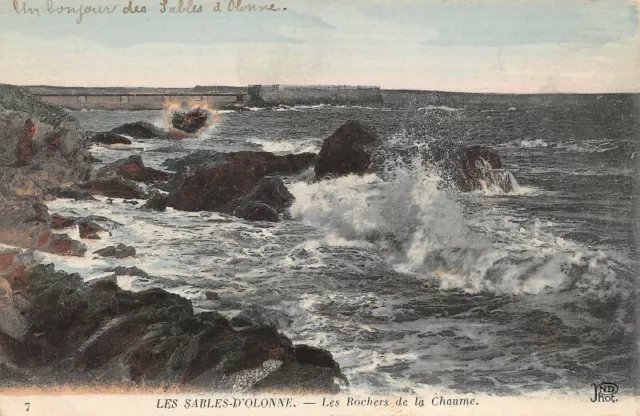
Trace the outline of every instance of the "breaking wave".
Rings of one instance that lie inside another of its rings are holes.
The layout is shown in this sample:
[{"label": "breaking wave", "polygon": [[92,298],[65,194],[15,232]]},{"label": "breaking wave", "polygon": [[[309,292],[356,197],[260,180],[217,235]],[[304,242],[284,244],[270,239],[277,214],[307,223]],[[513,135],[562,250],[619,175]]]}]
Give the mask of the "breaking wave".
[{"label": "breaking wave", "polygon": [[[417,151],[410,159],[388,155],[382,172],[360,176],[353,175],[312,183],[298,182],[289,186],[296,199],[291,209],[291,215],[321,230],[334,241],[338,238],[373,245],[396,271],[413,275],[443,289],[460,289],[470,293],[488,292],[498,294],[547,293],[578,289],[597,298],[616,296],[624,284],[617,280],[615,270],[624,271],[623,259],[615,259],[612,255],[554,235],[554,225],[540,220],[518,218],[496,204],[493,210],[486,210],[495,196],[515,198],[537,191],[533,188],[521,187],[509,172],[515,190],[509,193],[488,189],[465,194],[441,186],[442,178],[435,167],[429,165]],[[406,143],[416,138],[405,133],[395,138]]]}]

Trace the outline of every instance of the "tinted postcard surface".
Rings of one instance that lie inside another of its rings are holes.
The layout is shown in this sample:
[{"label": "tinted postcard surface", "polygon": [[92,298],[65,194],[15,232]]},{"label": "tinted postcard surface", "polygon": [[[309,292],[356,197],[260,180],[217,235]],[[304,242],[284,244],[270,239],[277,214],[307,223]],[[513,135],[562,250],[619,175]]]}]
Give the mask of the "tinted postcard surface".
[{"label": "tinted postcard surface", "polygon": [[630,415],[638,412],[637,292],[638,272],[638,144],[640,140],[639,12],[636,3],[624,1],[373,0],[369,1],[251,0],[0,0],[0,415],[155,415],[168,414],[343,415],[367,413],[385,415],[487,414]]}]

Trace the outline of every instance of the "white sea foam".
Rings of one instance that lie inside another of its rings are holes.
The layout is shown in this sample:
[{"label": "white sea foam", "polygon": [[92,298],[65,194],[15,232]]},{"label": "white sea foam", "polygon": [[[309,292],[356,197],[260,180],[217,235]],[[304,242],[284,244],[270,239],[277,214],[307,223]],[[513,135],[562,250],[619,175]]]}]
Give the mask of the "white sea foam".
[{"label": "white sea foam", "polygon": [[261,146],[264,151],[276,153],[300,153],[307,152],[316,153],[320,150],[322,143],[322,139],[311,138],[295,140],[268,140],[256,138],[247,140],[251,143]]},{"label": "white sea foam", "polygon": [[429,105],[425,107],[421,107],[416,110],[421,111],[432,111],[439,110],[437,111],[456,112],[461,111],[461,109],[449,107],[444,105],[437,106],[431,105]]},{"label": "white sea foam", "polygon": [[550,146],[547,142],[541,139],[536,139],[532,140],[528,139],[524,139],[516,142],[519,146],[519,147],[526,148],[542,148]]},{"label": "white sea foam", "polygon": [[[374,174],[360,176],[354,175],[313,183],[298,182],[291,185],[290,190],[297,198],[291,209],[292,215],[326,232],[326,240],[338,238],[341,243],[355,246],[359,244],[374,245],[399,272],[414,274],[418,277],[438,277],[442,288],[460,288],[469,292],[520,293],[539,293],[546,290],[559,290],[572,282],[565,272],[574,265],[576,253],[584,252],[581,258],[593,259],[598,256],[581,246],[558,237],[548,231],[552,226],[544,226],[540,221],[527,224],[503,220],[509,216],[503,212],[498,213],[503,222],[491,222],[485,211],[478,217],[466,217],[460,200],[468,196],[450,194],[439,187],[439,178],[416,157],[409,163],[396,162],[395,167],[385,172],[385,180]],[[610,278],[602,257],[583,271],[582,284],[602,287],[603,281]],[[514,190],[510,195],[514,197],[535,191],[535,189],[520,187],[513,177]],[[484,197],[499,194],[489,189],[475,193]]]}]

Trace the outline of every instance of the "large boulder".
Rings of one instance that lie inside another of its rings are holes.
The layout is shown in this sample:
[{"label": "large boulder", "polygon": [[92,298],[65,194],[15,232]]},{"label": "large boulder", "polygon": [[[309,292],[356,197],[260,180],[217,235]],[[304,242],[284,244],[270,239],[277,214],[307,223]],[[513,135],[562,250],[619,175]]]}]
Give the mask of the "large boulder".
[{"label": "large boulder", "polygon": [[266,170],[268,174],[274,174],[289,175],[298,173],[312,166],[315,161],[317,156],[313,153],[306,153],[279,155],[269,152],[242,151],[229,153],[213,151],[202,150],[190,154],[181,158],[167,159],[163,164],[167,169],[180,172],[188,169],[193,172],[205,168],[211,168],[225,163],[250,164],[260,165],[261,168]]},{"label": "large boulder", "polygon": [[237,202],[237,207],[233,209],[232,215],[251,221],[268,221],[275,222],[279,220],[278,213],[281,213],[292,204],[295,198],[288,190],[280,178],[276,177],[265,177],[260,179],[254,188],[248,195]]},{"label": "large boulder", "polygon": [[371,166],[371,156],[372,150],[378,142],[376,134],[368,128],[364,126],[358,121],[348,121],[337,129],[333,134],[326,139],[324,141],[315,166],[315,174],[320,177],[330,175],[340,176],[355,173],[362,173],[368,170]]},{"label": "large boulder", "polygon": [[4,189],[22,195],[28,195],[42,198],[50,196],[55,190],[67,188],[79,181],[88,179],[92,171],[90,155],[84,144],[84,138],[79,123],[62,109],[42,102],[21,87],[0,84],[0,182]]},{"label": "large boulder", "polygon": [[96,178],[106,178],[120,176],[126,179],[138,182],[150,183],[160,181],[165,181],[169,178],[169,174],[149,167],[145,167],[140,155],[131,155],[126,159],[122,159],[115,162],[100,169],[96,174]]},{"label": "large boulder", "polygon": [[70,238],[65,234],[53,234],[50,225],[52,221],[46,206],[34,198],[0,193],[0,243],[21,248],[32,249],[62,255],[82,256],[87,249],[83,244]]},{"label": "large boulder", "polygon": [[[270,368],[263,377],[279,367],[295,368],[296,377],[308,381],[298,388],[277,375],[264,383],[271,387],[290,388],[294,391],[337,393],[334,377],[344,377],[329,353],[321,350],[309,351],[309,347],[297,347],[274,327],[255,326],[236,331],[225,317],[216,312],[206,312],[195,315],[190,301],[160,289],[131,292],[119,289],[116,279],[109,277],[85,283],[80,276],[58,272],[50,265],[31,267],[19,282],[6,280],[3,284],[10,290],[21,292],[20,312],[12,315],[0,315],[0,339],[5,355],[12,364],[23,371],[45,368],[57,382],[85,383],[97,379],[104,383],[156,386],[207,386],[222,389],[234,388],[232,380],[248,380],[252,371]],[[254,380],[246,388],[261,388]],[[266,364],[274,362],[281,364],[273,368]]]},{"label": "large boulder", "polygon": [[218,164],[211,168],[200,169],[192,175],[183,180],[177,190],[171,193],[168,198],[168,206],[185,211],[214,211],[232,213],[239,204],[254,188],[262,178],[269,175],[294,173],[307,166],[314,160],[315,155],[309,154],[278,156],[265,152],[238,152],[227,155],[224,163]]},{"label": "large boulder", "polygon": [[94,180],[81,184],[80,187],[94,194],[102,195],[111,198],[134,199],[139,199],[143,197],[143,191],[133,182],[128,181],[118,177],[112,177],[107,179],[100,179]]}]

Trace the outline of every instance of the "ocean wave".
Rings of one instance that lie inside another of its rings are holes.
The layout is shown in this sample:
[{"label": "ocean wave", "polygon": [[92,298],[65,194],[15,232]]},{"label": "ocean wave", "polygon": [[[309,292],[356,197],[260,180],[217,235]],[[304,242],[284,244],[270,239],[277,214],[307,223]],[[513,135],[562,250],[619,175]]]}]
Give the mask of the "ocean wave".
[{"label": "ocean wave", "polygon": [[322,139],[317,139],[313,138],[294,140],[296,141],[280,140],[268,140],[256,138],[252,138],[247,141],[253,144],[261,146],[263,151],[275,153],[302,153],[306,152],[315,153],[319,152],[322,145]]},{"label": "ocean wave", "polygon": [[541,139],[537,139],[531,140],[527,139],[523,139],[523,140],[516,141],[515,144],[522,148],[541,148],[548,147],[549,143]]},{"label": "ocean wave", "polygon": [[429,106],[417,108],[417,111],[432,111],[439,110],[437,111],[456,112],[461,111],[461,109],[449,107],[444,105],[437,106],[431,105],[427,105]]},{"label": "ocean wave", "polygon": [[[418,157],[409,162],[399,162],[382,176],[374,174],[360,176],[354,175],[312,183],[297,182],[289,186],[296,199],[291,209],[291,214],[329,235],[374,246],[396,271],[436,282],[443,289],[461,289],[470,293],[488,292],[498,294],[534,294],[580,287],[591,295],[605,297],[618,293],[619,287],[610,284],[613,260],[604,254],[554,235],[552,227],[535,220],[525,224],[520,221],[508,221],[509,214],[501,211],[499,219],[493,219],[484,210],[479,217],[466,217],[464,202],[475,194],[460,195],[441,188],[439,176]],[[520,189],[515,192],[533,192]]]},{"label": "ocean wave", "polygon": [[561,143],[556,145],[555,148],[564,150],[569,152],[584,153],[603,153],[619,149],[619,145],[609,142],[599,143],[587,142],[582,143]]},{"label": "ocean wave", "polygon": [[[572,141],[555,143],[539,138],[535,139],[529,138],[524,139],[518,139],[502,145],[505,147],[513,147],[527,149],[547,148],[560,150],[573,153],[584,153],[588,154],[595,153],[605,153],[613,151],[625,151],[625,146],[619,143],[618,144],[607,141],[594,141],[594,140],[579,142]],[[633,151],[629,151],[629,155],[631,155]]]}]

